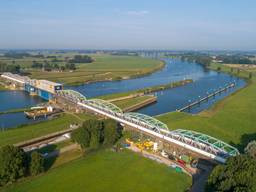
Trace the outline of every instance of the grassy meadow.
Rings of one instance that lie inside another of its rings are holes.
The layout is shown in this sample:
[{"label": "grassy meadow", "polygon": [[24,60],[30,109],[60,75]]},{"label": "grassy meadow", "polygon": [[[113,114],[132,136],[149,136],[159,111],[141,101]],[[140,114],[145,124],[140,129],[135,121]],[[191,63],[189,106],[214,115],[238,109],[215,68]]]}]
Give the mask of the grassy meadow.
[{"label": "grassy meadow", "polygon": [[39,137],[55,132],[64,130],[69,128],[69,125],[76,122],[77,123],[81,122],[81,120],[72,115],[68,114],[65,114],[60,117],[52,120],[50,120],[34,124],[21,126],[22,127],[14,128],[3,131],[0,132],[0,146],[8,145],[9,144],[13,144],[28,140],[34,138]]},{"label": "grassy meadow", "polygon": [[113,103],[122,109],[124,109],[128,107],[136,105],[148,99],[152,98],[152,96],[147,95],[145,96],[138,97],[122,100],[118,101],[114,101]]},{"label": "grassy meadow", "polygon": [[149,73],[154,71],[162,67],[163,63],[160,61],[138,57],[132,56],[123,56],[101,55],[93,55],[92,57],[96,60],[92,63],[84,64],[78,64],[78,69],[72,72],[49,72],[35,71],[31,71],[32,75],[31,74],[31,78],[46,79],[59,82],[66,84],[79,84],[93,81],[112,80],[116,80],[124,78],[129,78]]},{"label": "grassy meadow", "polygon": [[[39,58],[27,57],[20,59],[4,58],[0,58],[0,62],[3,62],[9,64],[19,64],[24,71],[30,73],[31,78],[42,79],[46,79],[66,84],[80,84],[93,81],[113,80],[117,80],[125,78],[129,78],[147,74],[152,72],[163,67],[165,65],[162,61],[139,57],[137,56],[117,56],[105,54],[94,54],[90,55],[95,61],[91,63],[85,63],[77,64],[77,69],[73,71],[66,71],[62,72],[56,71],[51,71],[49,72],[31,68],[33,61],[42,62],[46,61],[50,63],[54,63],[51,58]],[[66,65],[65,57],[71,57],[75,54],[57,54],[58,62],[56,62],[59,66]]]},{"label": "grassy meadow", "polygon": [[156,162],[152,161],[132,152],[124,151],[118,153],[104,150],[89,154],[87,156],[58,167],[49,171],[45,174],[32,179],[26,179],[22,182],[17,183],[2,189],[2,192],[36,192],[53,191],[57,192],[66,191],[88,191],[101,192],[105,191],[118,192],[120,191],[125,192],[135,191],[133,192],[145,192],[143,191],[152,192],[159,191],[163,192],[167,191],[178,192],[184,192],[191,184],[191,178],[184,174],[175,172],[174,170]]}]

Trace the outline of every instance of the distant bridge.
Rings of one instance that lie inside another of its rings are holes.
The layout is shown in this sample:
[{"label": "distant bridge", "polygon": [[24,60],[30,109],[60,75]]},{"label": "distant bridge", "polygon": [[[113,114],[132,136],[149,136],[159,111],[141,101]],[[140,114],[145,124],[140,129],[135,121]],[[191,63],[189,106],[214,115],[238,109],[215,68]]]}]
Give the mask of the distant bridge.
[{"label": "distant bridge", "polygon": [[188,109],[190,109],[194,106],[199,104],[205,101],[209,101],[207,100],[211,98],[211,97],[215,97],[217,94],[221,94],[222,92],[226,91],[231,88],[235,87],[236,84],[235,83],[231,83],[229,84],[223,88],[221,88],[218,90],[194,102],[189,104],[188,105],[177,110],[178,112],[182,112]]},{"label": "distant bridge", "polygon": [[193,131],[180,129],[172,131],[170,131],[167,125],[160,121],[152,117],[143,114],[137,113],[125,113],[118,107],[112,103],[99,99],[86,99],[86,97],[80,93],[73,90],[60,90],[62,91],[57,91],[56,96],[66,99],[74,104],[98,114],[102,115],[115,120],[120,123],[128,126],[150,135],[154,137],[188,150],[221,163],[225,163],[226,159],[231,156],[235,156],[239,154],[238,150],[230,145],[222,141],[208,135]]}]

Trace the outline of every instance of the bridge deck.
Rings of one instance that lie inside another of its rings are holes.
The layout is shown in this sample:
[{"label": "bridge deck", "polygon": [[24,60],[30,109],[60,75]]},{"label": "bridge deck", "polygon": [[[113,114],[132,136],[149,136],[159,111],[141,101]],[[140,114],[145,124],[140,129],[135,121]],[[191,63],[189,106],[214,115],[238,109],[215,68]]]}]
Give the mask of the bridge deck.
[{"label": "bridge deck", "polygon": [[[61,93],[63,92],[67,92],[66,90],[57,92],[57,96],[64,97],[69,100],[80,108],[88,110],[100,115],[116,120],[116,121],[150,135],[161,140],[174,144],[191,151],[206,157],[217,161],[218,162],[224,163],[228,157],[237,155],[239,153],[237,149],[215,138],[199,133],[186,130],[178,130],[170,131],[166,125],[151,117],[141,114],[129,114],[124,113],[120,110],[116,110],[116,106],[105,101],[100,100],[97,105],[97,100],[88,100],[76,93],[72,96]],[[73,91],[68,93],[73,93]]]}]

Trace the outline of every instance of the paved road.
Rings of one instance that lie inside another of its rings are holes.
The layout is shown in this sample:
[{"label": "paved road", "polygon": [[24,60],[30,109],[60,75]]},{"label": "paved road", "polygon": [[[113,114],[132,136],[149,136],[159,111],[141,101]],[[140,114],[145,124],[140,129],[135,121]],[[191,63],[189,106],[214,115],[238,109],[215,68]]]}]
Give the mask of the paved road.
[{"label": "paved road", "polygon": [[213,168],[213,167],[209,165],[210,166],[204,165],[199,165],[198,173],[193,175],[192,178],[193,178],[193,182],[190,192],[204,192],[205,187],[208,177],[210,174]]}]

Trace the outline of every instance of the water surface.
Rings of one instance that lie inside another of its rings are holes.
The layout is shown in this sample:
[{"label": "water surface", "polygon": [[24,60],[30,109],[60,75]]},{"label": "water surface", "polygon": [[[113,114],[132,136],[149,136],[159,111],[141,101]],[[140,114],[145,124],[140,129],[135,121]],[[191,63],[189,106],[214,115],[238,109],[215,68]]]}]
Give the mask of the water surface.
[{"label": "water surface", "polygon": [[[216,90],[232,82],[235,82],[237,86],[211,99],[207,102],[205,102],[186,112],[197,113],[210,107],[217,101],[239,89],[246,85],[245,81],[236,77],[230,76],[230,75],[209,70],[196,63],[184,62],[174,59],[165,59],[166,66],[161,70],[146,76],[134,79],[125,80],[108,82],[99,82],[77,86],[66,87],[80,92],[88,98],[109,94],[124,92],[162,84],[165,84],[185,79],[194,79],[193,83],[184,86],[157,92],[155,93],[158,98],[157,103],[144,108],[138,111],[139,112],[150,115],[157,115],[179,109],[194,101],[199,99]],[[12,109],[28,107],[43,102],[43,100],[38,97],[31,97],[28,93],[21,91],[0,91],[0,111],[4,111]],[[12,127],[27,123],[33,122],[33,120],[26,119],[23,113],[0,115],[0,128]]]}]

